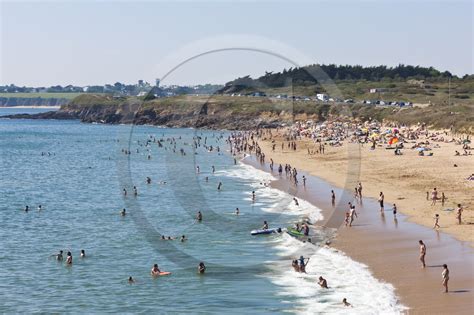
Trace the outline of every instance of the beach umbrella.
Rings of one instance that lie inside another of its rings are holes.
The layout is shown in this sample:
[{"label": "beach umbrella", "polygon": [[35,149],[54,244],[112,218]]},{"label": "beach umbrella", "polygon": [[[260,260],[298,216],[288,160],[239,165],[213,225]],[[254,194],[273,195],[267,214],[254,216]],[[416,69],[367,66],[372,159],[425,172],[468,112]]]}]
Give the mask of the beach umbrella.
[{"label": "beach umbrella", "polygon": [[394,137],[390,139],[388,143],[390,144],[388,145],[391,145],[398,142],[400,140],[396,137]]}]

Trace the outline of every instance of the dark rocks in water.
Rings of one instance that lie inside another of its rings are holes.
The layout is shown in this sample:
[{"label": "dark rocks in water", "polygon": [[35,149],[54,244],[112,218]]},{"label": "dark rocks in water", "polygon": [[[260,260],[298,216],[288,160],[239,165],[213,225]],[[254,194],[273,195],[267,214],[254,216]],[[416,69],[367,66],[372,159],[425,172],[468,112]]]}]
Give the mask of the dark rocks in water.
[{"label": "dark rocks in water", "polygon": [[162,106],[153,107],[149,106],[143,107],[139,104],[129,104],[125,103],[112,105],[100,104],[92,105],[71,104],[63,106],[58,111],[54,111],[35,114],[20,114],[1,117],[1,118],[20,119],[53,119],[64,120],[77,119],[85,123],[130,124],[142,125],[146,124],[160,126],[184,128],[216,129],[235,130],[246,130],[258,128],[274,128],[279,127],[284,123],[289,123],[294,118],[290,115],[288,117],[281,113],[257,112],[240,112],[234,109],[230,109],[224,104],[214,105],[213,103],[212,107],[206,103],[202,104],[192,104],[186,107]]}]

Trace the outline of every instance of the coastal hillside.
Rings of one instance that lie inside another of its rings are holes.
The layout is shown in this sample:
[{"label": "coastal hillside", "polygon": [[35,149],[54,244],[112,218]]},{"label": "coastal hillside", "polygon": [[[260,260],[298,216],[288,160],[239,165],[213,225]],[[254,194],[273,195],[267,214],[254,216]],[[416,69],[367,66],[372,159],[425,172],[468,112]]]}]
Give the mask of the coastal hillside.
[{"label": "coastal hillside", "polygon": [[301,98],[312,97],[322,93],[327,94],[328,98],[344,100],[349,99],[356,102],[370,101],[397,102],[408,102],[426,104],[462,104],[474,101],[474,76],[470,75],[458,77],[447,71],[442,72],[432,67],[425,67],[406,65],[400,65],[395,67],[379,66],[369,67],[345,65],[319,65],[315,64],[303,67],[286,69],[280,72],[268,72],[257,78],[246,76],[227,82],[219,92],[221,94],[264,94],[269,96],[286,97],[296,96]]},{"label": "coastal hillside", "polygon": [[91,123],[124,124],[146,124],[173,127],[187,127],[217,129],[246,130],[258,127],[264,128],[281,126],[297,120],[306,120],[323,121],[331,117],[341,117],[365,119],[372,118],[379,120],[393,121],[404,124],[424,123],[435,128],[452,128],[458,132],[474,133],[474,103],[469,103],[450,105],[433,105],[421,107],[410,107],[406,108],[366,105],[367,104],[321,103],[265,98],[267,97],[232,97],[223,95],[205,96],[181,96],[166,98],[161,98],[145,101],[140,98],[125,97],[117,98],[111,96],[87,94],[79,96],[62,106],[58,111],[39,114],[34,116],[18,115],[13,118],[79,119],[84,122]]}]

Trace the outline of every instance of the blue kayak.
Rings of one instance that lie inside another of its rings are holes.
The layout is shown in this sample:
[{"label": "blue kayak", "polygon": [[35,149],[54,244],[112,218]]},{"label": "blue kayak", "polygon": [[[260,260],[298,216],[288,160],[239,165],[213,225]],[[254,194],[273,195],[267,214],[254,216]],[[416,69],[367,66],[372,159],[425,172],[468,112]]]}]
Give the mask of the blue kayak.
[{"label": "blue kayak", "polygon": [[252,236],[253,235],[258,235],[269,234],[276,233],[280,230],[281,232],[281,229],[279,228],[275,228],[273,229],[257,230],[253,230],[250,232]]}]

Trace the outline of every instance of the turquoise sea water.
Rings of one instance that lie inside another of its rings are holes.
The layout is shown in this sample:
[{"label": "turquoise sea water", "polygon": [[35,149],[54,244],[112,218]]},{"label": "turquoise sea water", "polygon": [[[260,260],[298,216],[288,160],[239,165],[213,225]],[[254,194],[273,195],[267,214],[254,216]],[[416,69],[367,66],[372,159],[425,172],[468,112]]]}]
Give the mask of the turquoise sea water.
[{"label": "turquoise sea water", "polygon": [[[232,313],[253,312],[274,312],[291,308],[291,298],[284,303],[275,295],[277,288],[263,275],[268,272],[264,262],[275,258],[275,249],[268,245],[273,236],[263,238],[250,237],[249,231],[262,225],[264,218],[275,224],[287,224],[289,217],[264,213],[258,208],[266,205],[264,199],[253,206],[249,199],[254,181],[219,175],[220,171],[240,168],[224,150],[228,148],[223,139],[218,141],[216,132],[198,132],[188,129],[160,129],[153,127],[137,127],[82,124],[76,121],[0,120],[1,175],[0,186],[0,209],[1,213],[0,246],[3,253],[0,258],[0,290],[3,297],[0,312],[144,312],[148,311],[175,312],[194,310],[210,313],[225,310]],[[193,155],[192,138],[198,135],[207,138],[207,145],[221,146],[221,154],[199,147]],[[60,250],[72,251],[74,259],[72,268],[57,262],[50,256]],[[148,273],[153,263],[158,263],[161,269],[172,272],[171,276],[152,279]],[[166,150],[153,142],[148,149],[143,145],[150,134],[165,141]],[[185,235],[190,239],[186,242],[159,240],[160,234],[175,236]],[[200,277],[195,271],[200,260],[208,265],[208,274]],[[165,140],[173,137],[178,140],[176,154]],[[194,216],[198,209],[204,213],[204,223],[195,223]],[[127,278],[131,275],[138,281],[135,285],[128,285]],[[119,216],[119,210],[125,207],[130,214],[125,217]],[[237,206],[243,214],[238,217],[231,214]],[[133,197],[132,185],[137,185],[139,196]],[[126,156],[121,150],[129,146],[132,153]],[[87,258],[79,258],[80,249],[86,250]],[[221,193],[216,188],[219,180],[224,184]],[[195,164],[200,166],[202,174],[195,174]],[[121,195],[124,187],[130,192],[126,198]],[[22,210],[26,204],[33,210],[27,213]],[[187,154],[183,157],[178,151],[182,146]],[[147,186],[145,178],[152,177],[152,183]],[[212,174],[210,165],[216,166],[216,173]],[[39,203],[44,209],[40,212],[36,210]]]}]

